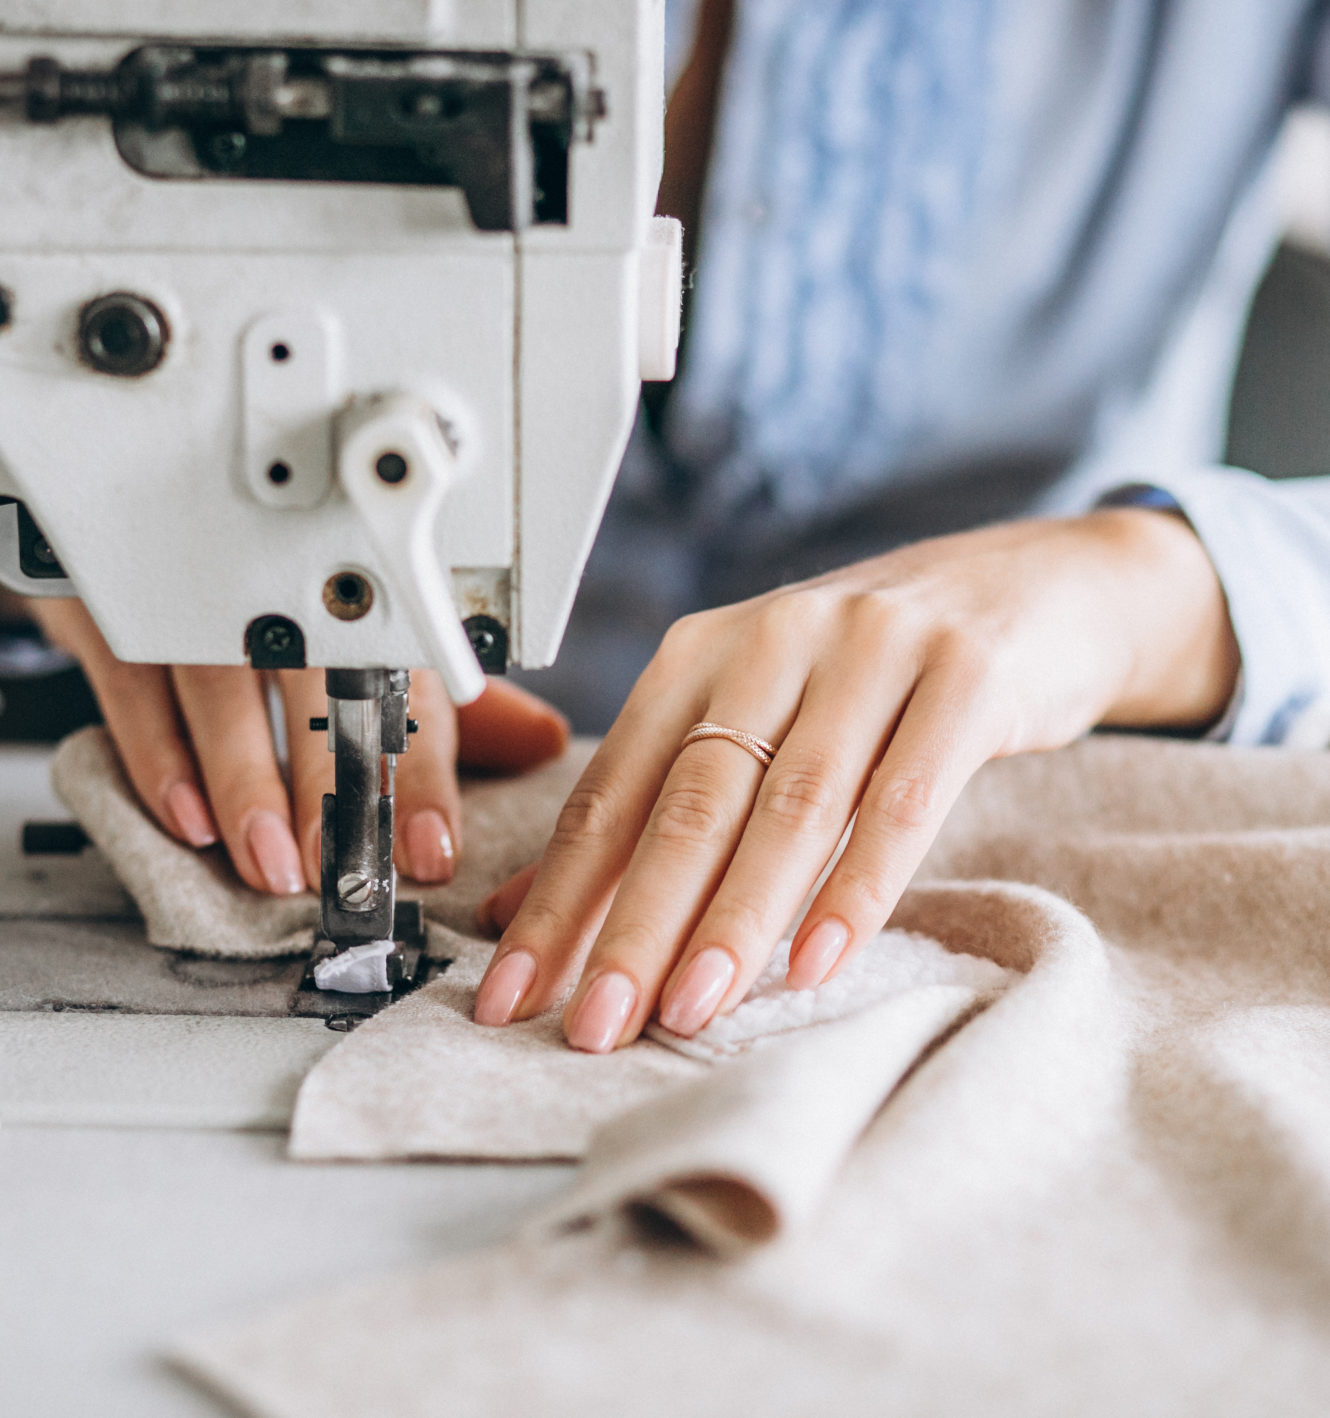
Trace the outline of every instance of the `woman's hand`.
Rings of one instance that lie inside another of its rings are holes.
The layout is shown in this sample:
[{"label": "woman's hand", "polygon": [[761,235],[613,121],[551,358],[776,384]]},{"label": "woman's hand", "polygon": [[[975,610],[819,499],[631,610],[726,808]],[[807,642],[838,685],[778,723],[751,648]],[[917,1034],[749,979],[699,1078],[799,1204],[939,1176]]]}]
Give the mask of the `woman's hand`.
[{"label": "woman's hand", "polygon": [[[169,833],[198,848],[223,840],[240,877],[255,889],[286,895],[319,886],[321,799],[332,790],[333,762],[325,735],[309,732],[308,719],[328,713],[322,670],[277,672],[289,748],[290,788],[278,764],[269,727],[264,677],[244,667],[170,667],[122,663],[115,658],[81,601],[60,599],[33,601],[29,608],[49,638],[81,661],[128,774],[145,807]],[[413,672],[409,705],[421,728],[398,763],[395,858],[399,870],[423,883],[451,880],[460,843],[460,805],[456,777],[456,762],[499,770],[519,771],[560,753],[568,740],[568,725],[556,711],[520,689],[495,682],[475,704],[456,712],[434,672]]]},{"label": "woman's hand", "polygon": [[[1097,724],[1201,727],[1219,718],[1233,693],[1239,655],[1218,580],[1198,539],[1180,516],[1127,508],[1059,522],[1022,522],[926,542],[750,602],[686,618],[671,630],[567,804],[540,868],[514,880],[487,903],[490,919],[507,927],[477,998],[475,1019],[494,1026],[540,1013],[583,971],[564,1015],[566,1036],[576,1048],[602,1053],[635,1039],[655,1010],[666,1028],[689,1036],[743,999],[856,814],[846,851],[815,898],[792,944],[789,985],[805,989],[823,982],[884,926],[966,780],[989,758],[1064,745]],[[732,742],[710,740],[679,748],[690,727],[703,720],[746,731],[779,746],[769,770]]]}]

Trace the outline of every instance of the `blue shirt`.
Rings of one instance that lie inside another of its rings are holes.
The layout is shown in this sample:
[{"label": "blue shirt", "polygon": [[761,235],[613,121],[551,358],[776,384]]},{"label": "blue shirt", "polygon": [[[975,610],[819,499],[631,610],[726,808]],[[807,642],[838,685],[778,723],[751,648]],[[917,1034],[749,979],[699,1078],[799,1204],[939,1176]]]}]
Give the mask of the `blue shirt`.
[{"label": "blue shirt", "polygon": [[[1330,478],[1280,485],[1218,466],[1223,412],[1248,301],[1280,233],[1264,175],[1286,110],[1308,91],[1324,5],[1306,0],[739,0],[706,197],[684,368],[659,439],[637,439],[591,579],[604,578],[623,536],[636,537],[632,580],[675,610],[739,596],[925,535],[1034,512],[1080,512],[1124,484],[1161,489],[1185,511],[1220,571],[1243,655],[1242,685],[1222,732],[1239,743],[1330,741]],[[695,0],[676,0],[670,13],[676,60],[689,40]]]}]

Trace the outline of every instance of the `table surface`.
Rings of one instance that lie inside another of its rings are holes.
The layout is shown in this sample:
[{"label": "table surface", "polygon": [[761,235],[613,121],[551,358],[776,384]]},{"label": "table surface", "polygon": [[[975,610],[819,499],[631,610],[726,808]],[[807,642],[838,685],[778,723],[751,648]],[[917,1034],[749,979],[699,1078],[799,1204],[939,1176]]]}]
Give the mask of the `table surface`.
[{"label": "table surface", "polygon": [[212,1418],[229,1411],[172,1372],[163,1357],[173,1340],[328,1288],[493,1243],[567,1184],[571,1168],[557,1165],[295,1164],[285,1159],[284,1132],[299,1076],[337,1038],[318,1021],[285,1016],[294,966],[201,967],[146,946],[132,909],[92,849],[75,858],[25,859],[18,846],[23,821],[65,817],[48,788],[46,750],[0,747],[0,1412],[31,1418]]}]

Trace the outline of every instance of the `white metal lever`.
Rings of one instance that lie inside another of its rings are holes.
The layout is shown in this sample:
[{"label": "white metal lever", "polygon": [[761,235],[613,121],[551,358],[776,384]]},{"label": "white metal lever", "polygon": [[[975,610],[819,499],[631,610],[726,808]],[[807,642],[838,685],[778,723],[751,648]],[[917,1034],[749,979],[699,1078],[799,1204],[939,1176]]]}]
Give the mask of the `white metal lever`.
[{"label": "white metal lever", "polygon": [[450,586],[438,559],[434,537],[437,520],[458,464],[436,410],[414,396],[397,393],[358,398],[337,418],[337,467],[342,486],[364,520],[392,592],[402,599],[431,664],[438,670],[453,701],[460,706],[476,700],[485,689],[485,678],[453,602]]}]

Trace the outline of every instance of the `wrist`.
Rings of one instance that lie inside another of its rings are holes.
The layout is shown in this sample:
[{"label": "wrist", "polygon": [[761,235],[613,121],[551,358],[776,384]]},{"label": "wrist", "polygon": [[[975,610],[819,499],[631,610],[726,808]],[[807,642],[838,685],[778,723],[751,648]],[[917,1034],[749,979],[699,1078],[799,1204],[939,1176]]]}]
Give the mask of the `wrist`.
[{"label": "wrist", "polygon": [[1222,584],[1200,539],[1180,511],[1166,508],[1125,507],[1100,509],[1084,518],[1108,551],[1119,574],[1118,617],[1129,650],[1119,691],[1102,720],[1105,725],[1202,731],[1223,717],[1235,691],[1241,659]]}]

